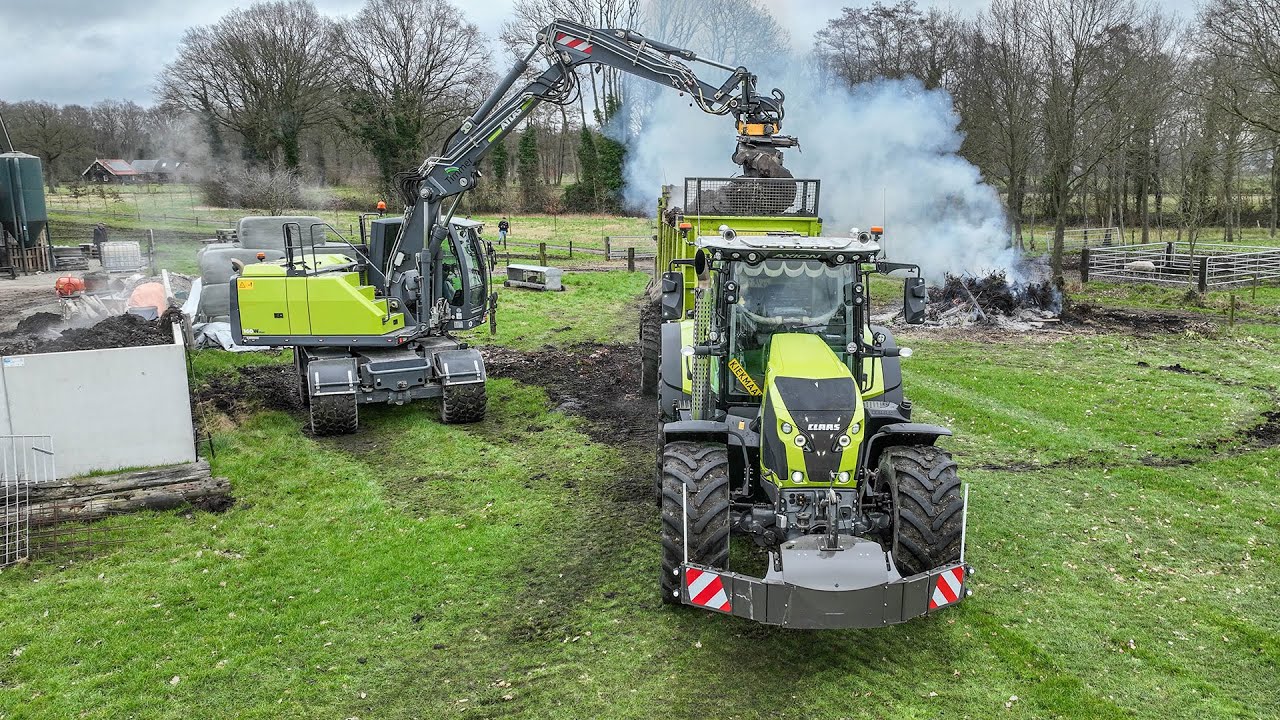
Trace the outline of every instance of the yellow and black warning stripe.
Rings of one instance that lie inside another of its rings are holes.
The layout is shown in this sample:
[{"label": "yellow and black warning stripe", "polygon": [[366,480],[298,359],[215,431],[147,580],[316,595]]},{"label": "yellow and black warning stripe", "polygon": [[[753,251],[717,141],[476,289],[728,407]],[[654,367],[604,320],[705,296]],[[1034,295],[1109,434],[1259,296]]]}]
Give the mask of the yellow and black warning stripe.
[{"label": "yellow and black warning stripe", "polygon": [[762,396],[762,391],[758,384],[751,377],[737,358],[734,358],[729,361],[728,366],[731,371],[739,381],[747,392],[753,396]]}]

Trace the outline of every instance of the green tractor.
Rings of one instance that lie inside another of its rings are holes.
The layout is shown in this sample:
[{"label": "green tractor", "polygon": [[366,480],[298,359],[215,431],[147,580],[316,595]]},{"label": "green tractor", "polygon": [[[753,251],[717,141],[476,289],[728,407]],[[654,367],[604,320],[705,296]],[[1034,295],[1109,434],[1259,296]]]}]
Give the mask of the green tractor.
[{"label": "green tractor", "polygon": [[[684,238],[676,256],[659,257],[667,269],[658,278],[660,316],[657,387],[660,449],[656,478],[661,514],[663,602],[696,606],[769,624],[798,628],[876,627],[904,621],[955,604],[967,595],[972,568],[963,561],[967,500],[951,456],[935,442],[952,433],[944,427],[912,422],[912,405],[903,392],[899,360],[911,351],[897,345],[889,329],[870,323],[871,275],[905,271],[904,312],[907,323],[922,322],[927,297],[918,266],[880,260],[880,227],[840,238],[779,231],[746,236],[725,223],[711,234],[693,235],[691,221],[675,218]],[[762,578],[729,570],[730,536],[743,535],[768,552],[768,569]],[[757,189],[777,182],[806,183],[755,179]]]}]

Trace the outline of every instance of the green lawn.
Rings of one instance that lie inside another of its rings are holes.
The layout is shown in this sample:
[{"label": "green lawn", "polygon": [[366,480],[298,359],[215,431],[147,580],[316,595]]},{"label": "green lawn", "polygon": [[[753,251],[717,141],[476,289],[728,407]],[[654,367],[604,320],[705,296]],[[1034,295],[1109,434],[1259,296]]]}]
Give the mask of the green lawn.
[{"label": "green lawn", "polygon": [[[138,542],[98,559],[72,563],[46,561],[0,574],[0,718],[377,718],[498,717],[559,718],[1253,718],[1280,716],[1274,685],[1280,665],[1279,554],[1280,452],[1246,435],[1280,399],[1280,373],[1268,325],[1249,325],[1219,337],[1083,335],[1004,342],[945,341],[916,336],[903,371],[920,420],[950,424],[957,436],[949,442],[972,489],[968,548],[976,594],[960,607],[889,629],[799,633],[659,604],[656,588],[658,518],[646,490],[652,458],[587,440],[584,421],[548,409],[542,389],[492,379],[488,419],[474,427],[441,426],[435,405],[369,409],[355,438],[317,441],[301,433],[302,418],[278,412],[246,412],[218,438],[215,471],[231,479],[238,503],[228,512],[136,516]],[[634,342],[634,307],[627,302],[644,287],[644,275],[570,273],[567,293],[502,292],[499,335],[491,341],[528,349],[579,341]],[[195,361],[199,377],[282,358],[201,353]]]}]

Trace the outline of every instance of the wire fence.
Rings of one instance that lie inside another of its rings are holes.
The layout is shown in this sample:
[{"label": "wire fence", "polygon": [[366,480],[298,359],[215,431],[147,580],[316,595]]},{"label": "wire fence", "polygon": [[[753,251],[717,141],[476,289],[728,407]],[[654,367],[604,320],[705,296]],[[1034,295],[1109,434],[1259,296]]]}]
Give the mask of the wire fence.
[{"label": "wire fence", "polygon": [[31,557],[30,529],[31,525],[30,492],[32,485],[51,481],[55,478],[54,459],[51,436],[5,435],[0,437],[0,496],[3,504],[0,508],[0,568],[27,560]]},{"label": "wire fence", "polygon": [[505,243],[494,240],[495,253],[503,264],[535,262],[544,266],[555,264],[569,269],[606,271],[619,270],[635,271],[648,269],[656,256],[657,248],[657,235],[629,235],[625,236],[605,236],[601,247],[579,245],[570,240],[562,244],[522,242],[508,239]]},{"label": "wire fence", "polygon": [[1083,281],[1120,281],[1193,286],[1201,292],[1216,289],[1279,283],[1280,279],[1280,248],[1200,243],[1194,244],[1169,242],[1112,247],[1087,248],[1082,250],[1081,269]]}]

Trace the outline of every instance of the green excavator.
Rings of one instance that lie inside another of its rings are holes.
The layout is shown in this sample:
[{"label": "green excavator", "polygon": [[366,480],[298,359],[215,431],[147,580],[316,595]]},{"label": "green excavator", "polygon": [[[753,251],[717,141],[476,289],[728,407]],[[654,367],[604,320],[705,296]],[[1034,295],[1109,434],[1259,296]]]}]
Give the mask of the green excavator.
[{"label": "green excavator", "polygon": [[[606,67],[663,85],[687,95],[702,112],[733,116],[740,136],[733,158],[747,176],[769,177],[781,172],[781,148],[793,146],[795,140],[780,134],[784,98],[779,90],[765,96],[756,91],[757,78],[746,69],[703,59],[693,52],[647,38],[631,30],[591,28],[568,20],[556,20],[539,33],[531,51],[511,69],[481,106],[447,140],[439,156],[429,158],[416,170],[399,176],[404,216],[362,222],[360,242],[350,242],[321,222],[283,224],[283,259],[247,263],[230,279],[231,334],[238,345],[293,347],[301,396],[309,408],[313,432],[320,435],[355,432],[360,404],[399,403],[441,396],[444,422],[475,422],[484,418],[486,370],[480,353],[452,334],[493,321],[498,296],[490,290],[494,256],[475,223],[454,218],[460,197],[481,181],[480,161],[541,103],[568,104],[579,96],[579,70]],[[509,92],[538,55],[549,65],[517,93]],[[718,85],[703,81],[689,67],[699,62],[728,74]]]}]

